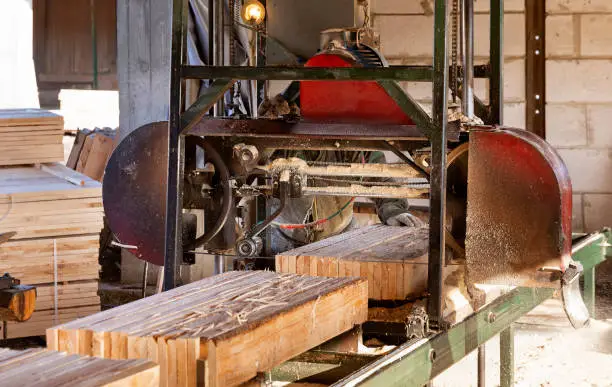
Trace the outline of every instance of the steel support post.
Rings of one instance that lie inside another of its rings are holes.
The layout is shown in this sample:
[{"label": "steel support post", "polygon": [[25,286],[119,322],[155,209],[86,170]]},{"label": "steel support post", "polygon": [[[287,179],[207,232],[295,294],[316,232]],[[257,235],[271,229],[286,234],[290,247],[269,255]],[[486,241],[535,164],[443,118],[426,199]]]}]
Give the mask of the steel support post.
[{"label": "steel support post", "polygon": [[546,80],[545,38],[546,36],[546,7],[545,2],[536,0],[525,0],[525,20],[526,56],[525,63],[526,77],[525,81],[526,93],[526,129],[538,135],[544,139],[545,137]]},{"label": "steel support post", "polygon": [[181,68],[186,48],[186,33],[184,29],[187,25],[187,0],[173,0],[172,39],[171,73],[170,86],[170,113],[168,129],[168,162],[166,208],[166,224],[163,291],[176,287],[177,258],[182,257],[182,186],[184,163],[184,138],[181,134],[181,124],[182,88]]},{"label": "steel support post", "polygon": [[478,387],[486,387],[486,348],[484,343],[478,347],[477,352],[477,383]]},{"label": "steel support post", "polygon": [[461,36],[463,51],[462,55],[463,71],[462,100],[462,110],[464,115],[471,119],[474,117],[474,67],[473,63],[474,57],[474,0],[462,0],[461,5],[461,22],[462,26],[461,31]]},{"label": "steel support post", "polygon": [[583,298],[588,310],[591,317],[595,317],[595,301],[596,297],[595,292],[595,267],[584,270],[583,275]]},{"label": "steel support post", "polygon": [[[208,10],[214,14],[214,21],[209,27],[209,31],[211,31],[213,35],[213,52],[211,56],[213,59],[213,64],[216,66],[223,66],[225,63],[225,0],[213,0],[212,2],[213,8]],[[216,116],[224,116],[225,108],[223,97],[217,101],[214,112]],[[219,78],[218,76],[211,76],[210,78],[214,79]]]},{"label": "steel support post", "polygon": [[434,47],[433,70],[433,104],[432,109],[433,129],[430,136],[432,155],[431,153],[432,168],[430,178],[430,200],[428,286],[429,293],[428,302],[428,312],[430,320],[438,326],[442,325],[443,297],[442,277],[445,254],[445,221],[446,181],[446,147],[448,88],[448,65],[447,32],[448,16],[446,0],[436,0],[434,18]]},{"label": "steel support post", "polygon": [[503,21],[504,9],[503,0],[491,0],[490,5],[490,70],[489,93],[489,100],[490,102],[488,124],[503,124],[503,75],[502,71],[504,58],[503,53]]},{"label": "steel support post", "polygon": [[514,326],[511,324],[500,333],[500,387],[509,387],[514,386]]}]

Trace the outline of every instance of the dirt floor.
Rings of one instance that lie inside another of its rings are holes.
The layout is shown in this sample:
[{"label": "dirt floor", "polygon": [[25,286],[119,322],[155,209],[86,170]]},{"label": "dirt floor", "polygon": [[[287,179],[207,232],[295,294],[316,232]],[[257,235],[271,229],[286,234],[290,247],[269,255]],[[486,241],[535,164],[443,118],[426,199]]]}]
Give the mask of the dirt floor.
[{"label": "dirt floor", "polygon": [[[592,320],[589,327],[579,330],[573,329],[569,324],[562,308],[560,300],[550,299],[519,320],[515,325],[515,386],[612,386],[612,259],[599,265],[596,272],[597,278],[596,320]],[[467,357],[440,376],[433,382],[434,387],[477,386],[477,367],[476,352]],[[497,336],[486,344],[486,386],[499,386],[499,340]]]}]

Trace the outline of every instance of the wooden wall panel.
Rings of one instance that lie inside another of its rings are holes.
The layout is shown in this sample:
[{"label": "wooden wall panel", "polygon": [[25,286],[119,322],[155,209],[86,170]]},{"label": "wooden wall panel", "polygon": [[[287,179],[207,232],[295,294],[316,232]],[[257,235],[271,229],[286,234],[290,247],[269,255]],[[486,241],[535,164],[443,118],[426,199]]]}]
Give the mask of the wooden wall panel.
[{"label": "wooden wall panel", "polygon": [[[34,0],[34,51],[37,76],[42,89],[66,87],[75,87],[88,88],[93,86],[94,79],[91,0]],[[94,0],[95,8],[98,86],[102,89],[117,89],[117,67],[116,0]]]}]

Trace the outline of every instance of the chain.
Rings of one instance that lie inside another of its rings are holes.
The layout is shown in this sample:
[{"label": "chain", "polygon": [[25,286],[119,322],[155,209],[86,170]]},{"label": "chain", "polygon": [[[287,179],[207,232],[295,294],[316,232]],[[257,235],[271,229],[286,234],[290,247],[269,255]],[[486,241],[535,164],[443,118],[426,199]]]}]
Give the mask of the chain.
[{"label": "chain", "polygon": [[458,20],[460,16],[459,13],[459,0],[453,0],[452,7],[452,25],[451,38],[452,36],[451,45],[451,60],[452,66],[451,70],[450,79],[453,104],[457,102],[459,78],[458,51],[458,28],[459,22]]},{"label": "chain", "polygon": [[364,13],[364,17],[363,28],[368,29],[372,28],[371,27],[370,23],[369,8],[369,2],[366,0],[362,2],[362,8]]}]

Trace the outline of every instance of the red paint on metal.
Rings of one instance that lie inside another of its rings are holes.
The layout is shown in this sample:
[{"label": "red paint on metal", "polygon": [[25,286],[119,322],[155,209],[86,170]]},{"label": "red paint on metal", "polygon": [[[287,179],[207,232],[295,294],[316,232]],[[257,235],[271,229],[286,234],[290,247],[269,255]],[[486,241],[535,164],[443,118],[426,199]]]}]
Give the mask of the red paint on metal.
[{"label": "red paint on metal", "polygon": [[536,286],[555,287],[554,283],[546,281],[545,276],[538,274],[539,270],[545,267],[556,267],[564,271],[571,257],[571,224],[572,196],[571,183],[567,170],[558,154],[550,145],[534,134],[520,129],[479,127],[470,129],[469,153],[468,202],[466,253],[468,264],[468,276],[473,283],[499,283],[520,286]]},{"label": "red paint on metal", "polygon": [[[405,124],[410,125],[414,123],[376,81],[302,81],[300,85],[301,115],[310,121],[329,122],[350,122],[392,124]],[[352,67],[353,65],[350,60],[337,55],[324,53],[315,56],[306,62],[305,67]]]}]

